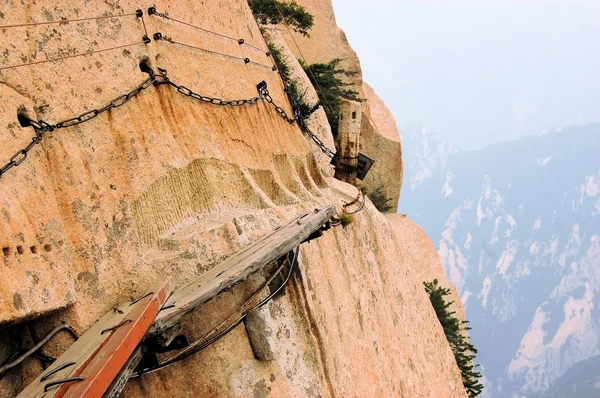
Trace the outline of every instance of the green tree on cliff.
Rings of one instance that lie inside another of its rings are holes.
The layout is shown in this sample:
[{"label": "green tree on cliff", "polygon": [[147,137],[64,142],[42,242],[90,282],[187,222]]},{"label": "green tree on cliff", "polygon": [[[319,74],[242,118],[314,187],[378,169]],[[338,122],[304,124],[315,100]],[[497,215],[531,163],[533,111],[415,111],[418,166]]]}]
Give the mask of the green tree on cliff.
[{"label": "green tree on cliff", "polygon": [[454,311],[450,311],[449,308],[454,302],[446,302],[445,297],[450,294],[450,290],[439,286],[437,278],[431,282],[424,282],[425,289],[428,294],[433,307],[444,331],[446,337],[454,354],[456,362],[461,373],[463,384],[469,397],[475,397],[482,393],[483,386],[479,381],[481,374],[475,370],[474,362],[477,351],[473,345],[469,343],[466,334],[470,327],[465,326],[468,322],[457,319]]},{"label": "green tree on cliff", "polygon": [[352,71],[347,71],[339,67],[339,63],[343,60],[337,57],[328,63],[318,63],[307,65],[301,61],[300,62],[315,89],[316,88],[320,104],[324,105],[325,111],[334,136],[337,137],[339,121],[339,117],[340,103],[342,98],[355,101],[362,101],[358,96],[358,92],[350,88],[353,84],[342,81],[342,77],[348,77],[353,76],[358,72]]},{"label": "green tree on cliff", "polygon": [[309,37],[308,33],[314,23],[314,19],[313,15],[307,12],[304,8],[293,1],[288,2],[273,0],[248,0],[248,3],[258,23],[265,25],[272,24],[278,24],[283,23],[295,31]]},{"label": "green tree on cliff", "polygon": [[384,185],[380,185],[379,187],[372,192],[367,194],[374,205],[380,212],[385,213],[389,212],[394,210],[393,206],[389,204],[392,200],[385,195],[384,189]]}]

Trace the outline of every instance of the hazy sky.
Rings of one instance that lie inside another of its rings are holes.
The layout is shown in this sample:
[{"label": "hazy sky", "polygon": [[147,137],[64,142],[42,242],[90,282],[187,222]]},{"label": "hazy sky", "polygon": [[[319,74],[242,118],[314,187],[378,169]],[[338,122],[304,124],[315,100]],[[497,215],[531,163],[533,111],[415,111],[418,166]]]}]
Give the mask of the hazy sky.
[{"label": "hazy sky", "polygon": [[577,1],[517,0],[425,0],[417,1],[371,0],[333,0],[338,24],[345,30],[351,44],[359,55],[366,82],[371,84],[393,112],[400,128],[420,123],[446,136],[465,149],[477,148],[493,142],[508,140],[524,135],[544,132],[554,127],[600,121],[600,0]]}]

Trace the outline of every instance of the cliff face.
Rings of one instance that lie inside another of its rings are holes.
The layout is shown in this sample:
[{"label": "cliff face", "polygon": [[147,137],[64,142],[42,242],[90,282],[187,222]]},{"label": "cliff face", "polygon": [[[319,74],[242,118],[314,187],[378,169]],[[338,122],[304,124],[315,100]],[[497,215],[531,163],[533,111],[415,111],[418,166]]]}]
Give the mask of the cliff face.
[{"label": "cliff face", "polygon": [[[286,219],[320,205],[351,200],[357,189],[331,179],[329,166],[296,126],[285,122],[266,101],[236,107],[211,105],[177,93],[171,86],[163,85],[146,89],[122,106],[106,111],[90,121],[47,134],[22,163],[0,178],[0,242],[3,265],[0,286],[0,360],[31,344],[64,320],[82,332],[116,304],[144,293],[166,278],[178,287],[266,233]],[[300,269],[284,294],[268,305],[278,358],[268,363],[254,359],[243,324],[208,349],[177,364],[128,384],[125,396],[332,396],[390,395],[455,397],[464,395],[456,364],[421,283],[436,277],[449,287],[430,240],[411,222],[399,216],[382,216],[369,202],[350,227],[327,232],[323,238],[301,246]],[[133,44],[105,52],[0,71],[0,159],[6,160],[32,139],[33,128],[18,125],[17,110],[52,123],[101,107],[149,77],[140,71],[139,62],[146,59],[150,67],[167,69],[169,78],[201,94],[228,99],[257,97],[256,84],[265,79],[275,102],[291,113],[280,79],[263,52],[228,39],[156,17],[143,16],[148,33],[160,32],[175,41],[206,50],[161,41],[141,44],[144,26],[134,14],[116,18],[5,29],[1,62],[5,66]],[[156,1],[156,8],[175,18],[267,49],[245,1]],[[9,1],[0,15],[1,25],[132,13],[139,6],[132,1],[92,2],[83,9],[65,1],[40,1],[24,8],[19,1]],[[228,317],[240,298],[231,291],[208,303],[185,321],[184,331],[193,340]],[[42,369],[32,358],[0,379],[0,396],[13,396]],[[46,355],[58,356],[71,342],[61,335],[43,350]],[[331,143],[331,135],[324,125],[317,131]],[[204,50],[251,59],[249,63]],[[311,122],[323,124],[318,113]],[[251,283],[240,287],[251,291]]]},{"label": "cliff face", "polygon": [[402,148],[400,142],[400,135],[395,121],[390,111],[367,83],[363,81],[362,72],[359,58],[350,45],[343,30],[337,26],[331,0],[298,0],[297,3],[301,5],[314,16],[314,25],[310,32],[310,37],[305,37],[298,33],[290,32],[284,28],[280,30],[289,47],[299,59],[304,57],[307,63],[327,63],[336,58],[341,58],[340,67],[348,71],[353,71],[358,73],[347,78],[348,82],[353,83],[353,89],[357,91],[363,100],[360,150],[367,155],[375,158],[375,162],[364,183],[373,191],[383,184],[385,195],[391,199],[390,205],[396,210],[399,202],[404,168],[402,158]]}]

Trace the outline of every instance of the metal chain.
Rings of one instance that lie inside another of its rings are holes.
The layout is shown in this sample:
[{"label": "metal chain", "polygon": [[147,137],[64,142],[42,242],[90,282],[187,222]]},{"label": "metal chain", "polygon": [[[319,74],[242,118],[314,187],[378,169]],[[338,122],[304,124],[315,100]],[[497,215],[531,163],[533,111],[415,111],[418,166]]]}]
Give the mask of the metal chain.
[{"label": "metal chain", "polygon": [[157,86],[162,84],[166,84],[172,86],[180,93],[186,96],[205,102],[221,106],[239,106],[247,104],[254,104],[263,99],[261,96],[248,99],[234,100],[224,100],[219,98],[201,95],[182,85],[179,85],[171,81],[167,76],[167,71],[159,68],[160,73],[155,73],[149,69],[147,71],[151,76],[131,91],[114,99],[107,105],[101,108],[88,111],[78,116],[61,121],[53,125],[41,120],[32,120],[26,117],[24,120],[27,124],[34,128],[36,134],[27,146],[17,151],[4,166],[0,168],[0,177],[11,169],[20,165],[26,160],[29,153],[32,149],[42,141],[45,134],[63,128],[67,128],[84,123],[111,109],[120,107],[124,105],[141,92],[151,86]]},{"label": "metal chain", "polygon": [[[281,116],[284,119],[290,123],[296,123],[299,119],[299,115],[295,110],[295,115],[293,119],[286,113],[284,109],[276,104],[270,95],[267,87],[267,83],[264,81],[257,85],[258,91],[262,98],[272,105],[275,109]],[[292,103],[294,109],[294,104]]]},{"label": "metal chain", "polygon": [[271,104],[282,117],[290,123],[297,123],[315,143],[326,156],[333,158],[335,153],[324,144],[308,127],[305,123],[306,117],[300,114],[296,101],[290,95],[290,99],[294,112],[294,118],[290,117],[285,110],[276,104],[270,95],[265,81],[256,85],[260,96],[247,99],[233,100],[226,100],[219,98],[201,95],[184,86],[171,81],[167,76],[167,71],[159,67],[159,73],[155,73],[149,68],[145,71],[151,75],[138,86],[129,92],[114,99],[106,106],[88,111],[78,116],[61,121],[53,125],[42,120],[32,120],[25,117],[23,121],[34,128],[36,134],[28,145],[16,152],[4,166],[0,168],[0,177],[14,167],[21,165],[27,158],[30,151],[43,140],[45,134],[63,128],[75,126],[89,121],[108,110],[118,108],[124,105],[147,88],[164,84],[171,86],[179,93],[197,100],[219,106],[230,106],[234,107],[249,104],[256,104],[259,100],[264,100]]},{"label": "metal chain", "polygon": [[21,165],[25,160],[32,149],[41,142],[45,134],[61,128],[65,128],[77,125],[88,121],[96,117],[100,114],[113,108],[117,108],[123,105],[139,93],[157,82],[157,75],[152,75],[136,88],[129,92],[112,100],[109,104],[101,108],[88,111],[78,116],[58,122],[54,125],[48,123],[42,120],[37,121],[26,118],[25,121],[35,130],[36,134],[28,145],[24,148],[18,151],[11,157],[9,162],[0,169],[0,177],[12,168]]},{"label": "metal chain", "polygon": [[321,139],[312,132],[305,122],[307,117],[301,114],[296,100],[290,95],[288,95],[293,109],[294,109],[294,117],[292,118],[286,113],[284,109],[277,105],[272,98],[268,90],[266,82],[263,81],[257,85],[257,89],[264,100],[273,105],[275,109],[281,116],[283,118],[290,123],[298,123],[301,128],[314,142],[324,154],[330,158],[334,157],[335,153],[324,144]]},{"label": "metal chain", "polygon": [[335,152],[333,151],[324,144],[320,138],[313,133],[308,127],[305,123],[303,119],[300,123],[300,127],[304,130],[315,143],[324,154],[330,158],[333,159],[335,155]]},{"label": "metal chain", "polygon": [[255,104],[259,101],[264,99],[260,96],[247,99],[233,100],[226,100],[219,98],[201,95],[182,85],[179,85],[172,81],[168,78],[166,70],[158,68],[161,73],[159,76],[163,79],[160,84],[167,84],[175,88],[179,93],[197,100],[215,105],[222,106],[230,106],[234,107],[243,105],[248,104]]}]

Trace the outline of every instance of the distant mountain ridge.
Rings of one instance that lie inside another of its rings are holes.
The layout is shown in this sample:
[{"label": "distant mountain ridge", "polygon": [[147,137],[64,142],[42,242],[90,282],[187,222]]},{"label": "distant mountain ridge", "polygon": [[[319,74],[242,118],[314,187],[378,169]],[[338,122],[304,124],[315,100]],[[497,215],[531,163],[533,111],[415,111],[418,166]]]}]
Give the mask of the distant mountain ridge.
[{"label": "distant mountain ridge", "polygon": [[441,259],[452,282],[458,287],[473,328],[472,335],[489,387],[488,396],[511,397],[545,390],[574,364],[600,353],[600,123],[555,130],[547,134],[494,145],[477,151],[460,151],[441,137],[419,128],[404,136],[407,188],[403,191],[400,210],[424,227],[436,245]]}]

